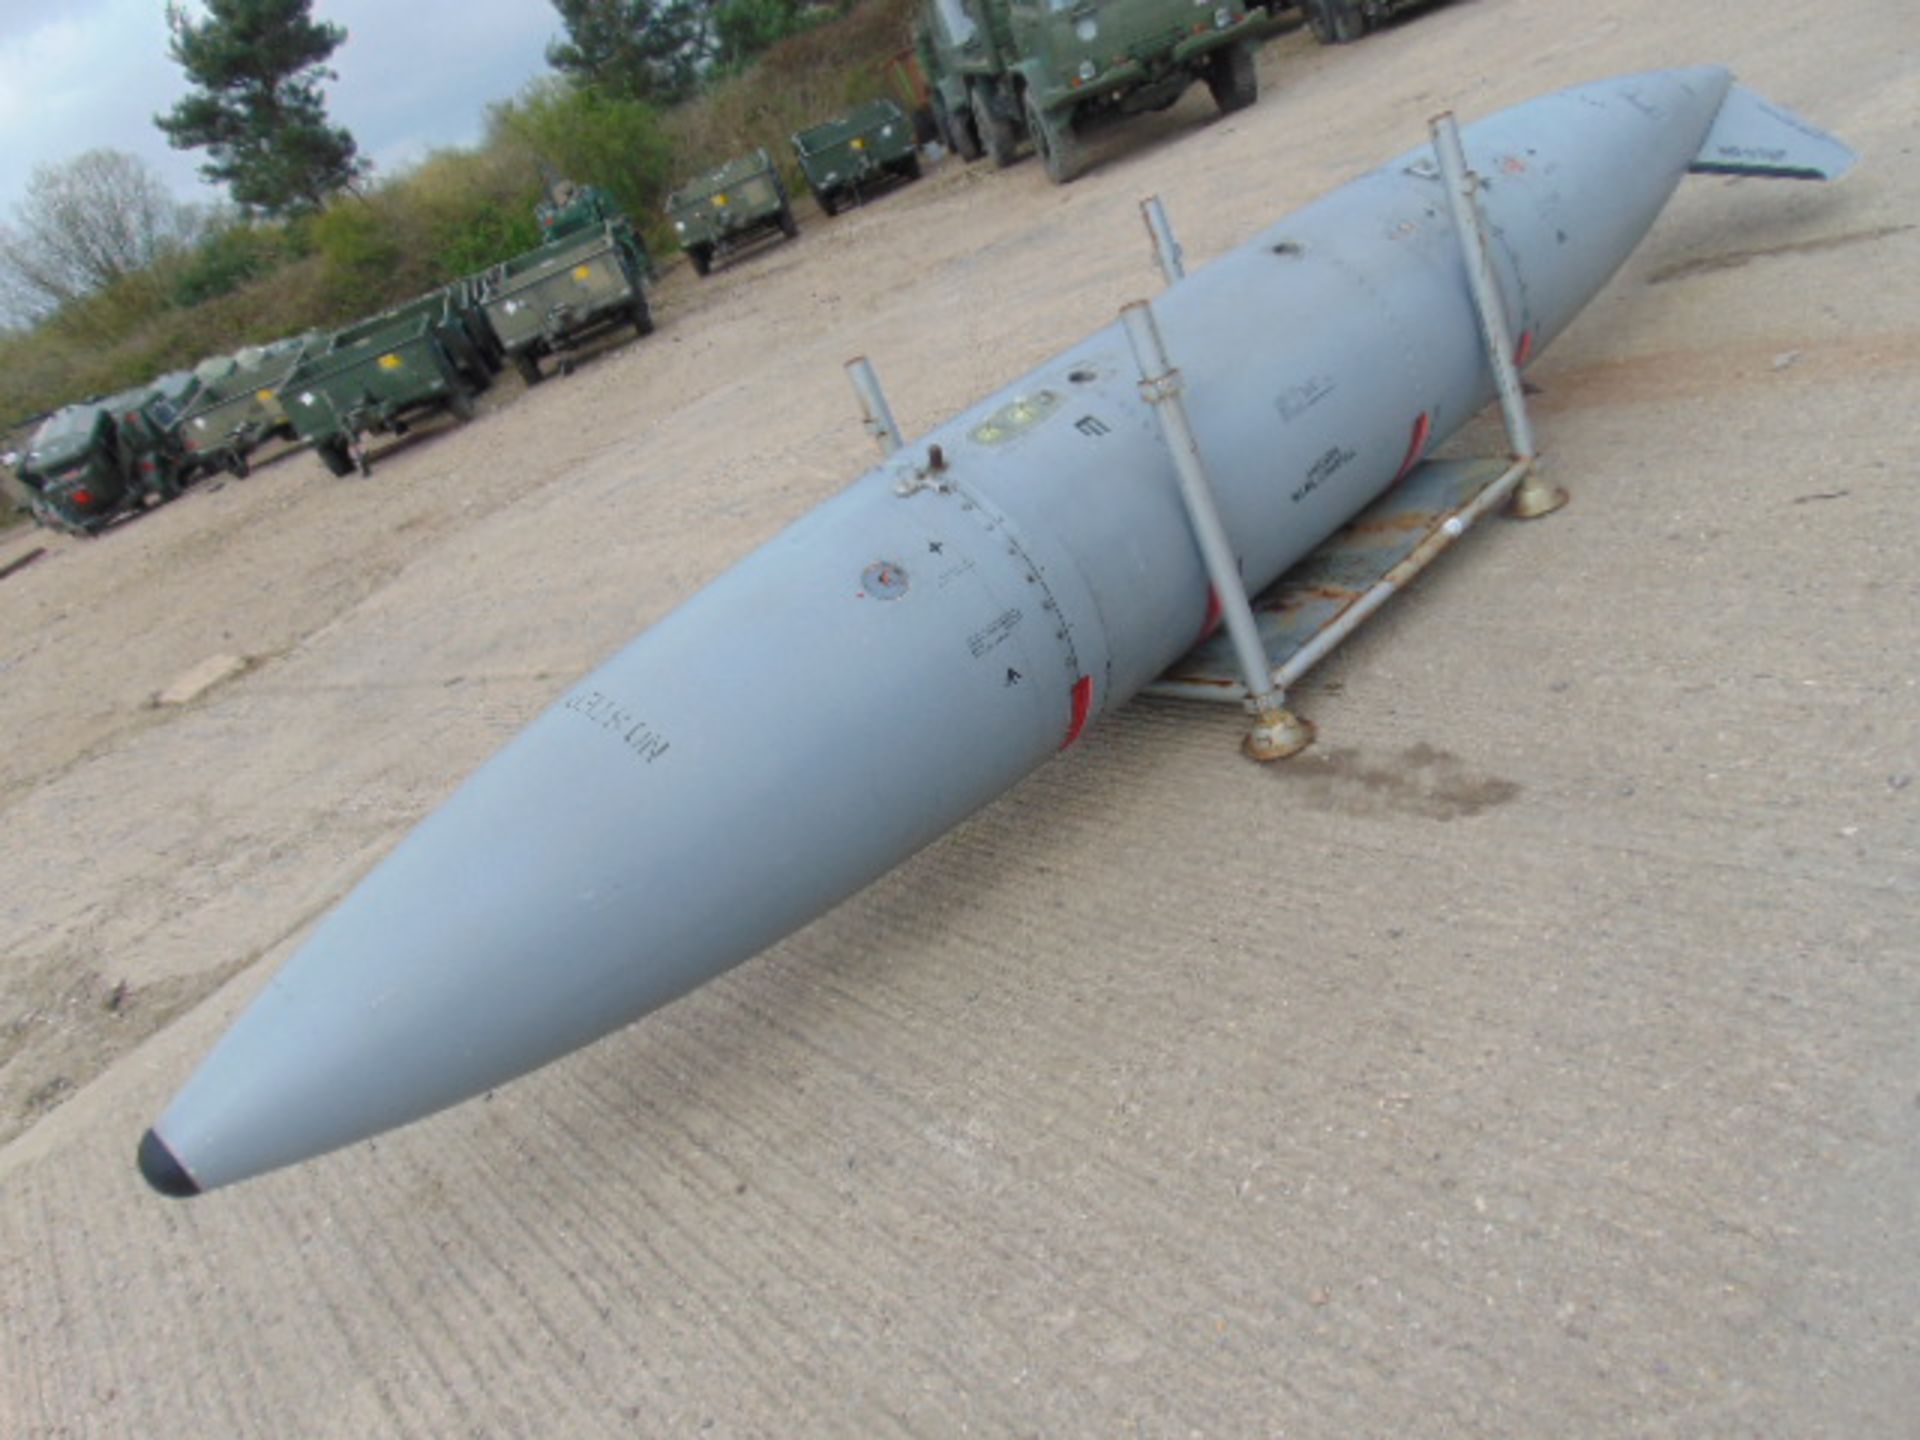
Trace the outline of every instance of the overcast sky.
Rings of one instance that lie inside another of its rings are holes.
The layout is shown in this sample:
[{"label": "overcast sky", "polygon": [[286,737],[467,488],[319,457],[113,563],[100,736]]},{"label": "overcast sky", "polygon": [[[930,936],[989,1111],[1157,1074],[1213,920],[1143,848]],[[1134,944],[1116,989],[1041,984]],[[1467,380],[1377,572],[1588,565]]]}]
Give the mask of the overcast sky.
[{"label": "overcast sky", "polygon": [[[164,0],[0,0],[0,221],[10,222],[35,165],[62,162],[90,148],[109,146],[136,154],[151,164],[181,199],[222,199],[196,178],[202,153],[172,151],[151,120],[185,94],[184,75],[168,56]],[[330,61],[341,80],[323,87],[331,121],[346,127],[384,175],[438,146],[471,144],[480,138],[486,104],[512,95],[546,69],[543,50],[560,25],[549,0],[315,0],[315,18],[344,25],[349,36]]]}]

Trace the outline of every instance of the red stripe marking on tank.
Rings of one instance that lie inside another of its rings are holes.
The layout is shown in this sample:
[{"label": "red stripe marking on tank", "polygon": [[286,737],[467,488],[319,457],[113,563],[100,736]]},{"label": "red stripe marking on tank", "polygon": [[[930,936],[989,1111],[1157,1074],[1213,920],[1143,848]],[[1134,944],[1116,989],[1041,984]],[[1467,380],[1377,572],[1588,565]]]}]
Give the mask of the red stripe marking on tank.
[{"label": "red stripe marking on tank", "polygon": [[1202,641],[1208,638],[1217,630],[1223,618],[1223,607],[1217,588],[1210,586],[1206,611],[1198,639]]},{"label": "red stripe marking on tank", "polygon": [[1514,361],[1516,367],[1524,367],[1530,358],[1533,346],[1534,337],[1532,330],[1527,330],[1520,336],[1516,346]]},{"label": "red stripe marking on tank", "polygon": [[1431,433],[1431,420],[1429,414],[1423,411],[1413,424],[1410,442],[1405,458],[1394,478],[1396,482],[1405,477],[1414,467],[1420,459]]},{"label": "red stripe marking on tank", "polygon": [[1074,684],[1071,694],[1071,717],[1068,731],[1060,748],[1064,750],[1074,744],[1080,736],[1089,717],[1093,695],[1093,682],[1091,676],[1081,676]]}]

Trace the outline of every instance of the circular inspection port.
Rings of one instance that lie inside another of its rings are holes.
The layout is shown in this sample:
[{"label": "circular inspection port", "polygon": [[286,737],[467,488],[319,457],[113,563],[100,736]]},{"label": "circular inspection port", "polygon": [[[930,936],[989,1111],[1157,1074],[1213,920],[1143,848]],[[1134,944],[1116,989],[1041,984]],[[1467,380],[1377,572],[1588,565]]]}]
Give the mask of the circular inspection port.
[{"label": "circular inspection port", "polygon": [[895,562],[879,561],[866,567],[862,575],[862,587],[865,594],[875,599],[892,600],[906,593],[908,586],[908,577],[905,569]]}]

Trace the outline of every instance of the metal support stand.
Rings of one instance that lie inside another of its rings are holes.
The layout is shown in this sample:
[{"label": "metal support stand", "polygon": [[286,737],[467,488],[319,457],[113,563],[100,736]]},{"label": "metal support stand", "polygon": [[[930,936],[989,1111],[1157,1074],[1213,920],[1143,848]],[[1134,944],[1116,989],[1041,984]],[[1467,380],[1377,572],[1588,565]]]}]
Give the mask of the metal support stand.
[{"label": "metal support stand", "polygon": [[846,362],[845,369],[861,405],[863,426],[875,440],[884,455],[890,455],[903,447],[904,441],[886,400],[876,373],[866,357],[860,356]]},{"label": "metal support stand", "polygon": [[1169,359],[1148,302],[1137,301],[1125,306],[1120,314],[1141,376],[1140,391],[1158,416],[1175,464],[1181,497],[1246,684],[1246,705],[1255,722],[1243,746],[1247,754],[1258,760],[1276,760],[1298,752],[1314,739],[1311,726],[1286,710],[1277,691],[1239,569],[1217,507],[1180,394],[1181,378]]},{"label": "metal support stand", "polygon": [[1515,463],[1526,467],[1512,497],[1508,512],[1518,518],[1533,518],[1550,513],[1567,503],[1567,492],[1546,482],[1537,470],[1538,459],[1509,326],[1489,255],[1478,200],[1479,179],[1468,167],[1456,119],[1450,111],[1431,118],[1429,126],[1453,224],[1464,254],[1470,287],[1497,387]]},{"label": "metal support stand", "polygon": [[1175,238],[1160,198],[1156,194],[1141,202],[1141,212],[1154,245],[1158,262],[1169,287],[1185,277],[1183,253]]}]

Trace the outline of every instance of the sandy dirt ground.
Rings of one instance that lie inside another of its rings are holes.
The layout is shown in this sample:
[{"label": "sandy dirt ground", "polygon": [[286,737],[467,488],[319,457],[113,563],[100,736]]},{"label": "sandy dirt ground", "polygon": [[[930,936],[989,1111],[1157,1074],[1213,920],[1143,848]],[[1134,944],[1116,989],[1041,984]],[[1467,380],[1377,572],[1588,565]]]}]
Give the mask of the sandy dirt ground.
[{"label": "sandy dirt ground", "polygon": [[[1282,34],[1262,54],[1260,105],[1219,121],[1202,93],[1110,137],[1092,174],[1058,190],[1037,169],[939,166],[923,182],[697,282],[680,267],[658,295],[659,332],[529,393],[504,382],[469,427],[424,433],[345,482],[298,453],[84,543],[30,532],[0,539],[0,562],[47,545],[0,593],[0,1436],[1910,1436],[1920,1432],[1920,418],[1920,26],[1903,0],[1677,6],[1649,0],[1456,0],[1338,51]],[[474,766],[597,659],[872,461],[839,366],[871,354],[909,433],[990,391],[1158,287],[1135,202],[1160,192],[1194,264],[1419,138],[1438,107],[1473,117],[1566,83],[1711,59],[1851,140],[1864,164],[1838,187],[1692,179],[1614,284],[1533,371],[1539,430],[1573,505],[1538,525],[1489,525],[1297,692],[1323,737],[1307,757],[1264,771],[1239,759],[1235,717],[1140,702],[913,863],[728,978],[549,1070],[390,1137],[183,1205],[143,1188],[134,1143],[201,1054],[317,916]],[[187,707],[152,703],[177,675],[225,653],[247,668]]]}]

